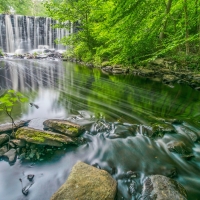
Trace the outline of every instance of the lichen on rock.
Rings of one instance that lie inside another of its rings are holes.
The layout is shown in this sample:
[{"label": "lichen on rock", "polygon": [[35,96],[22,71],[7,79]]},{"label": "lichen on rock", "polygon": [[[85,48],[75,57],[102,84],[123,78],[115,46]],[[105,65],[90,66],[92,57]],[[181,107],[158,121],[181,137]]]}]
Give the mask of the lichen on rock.
[{"label": "lichen on rock", "polygon": [[16,133],[16,138],[19,139],[25,140],[27,142],[38,144],[54,146],[63,146],[63,144],[76,144],[76,141],[73,139],[67,136],[60,134],[48,131],[45,131],[31,128],[27,127],[23,127],[23,128],[18,129]]},{"label": "lichen on rock", "polygon": [[115,180],[113,179],[109,173],[103,170],[98,169],[92,166],[86,164],[82,162],[78,162],[72,169],[72,170],[67,180],[58,190],[51,198],[51,200],[88,200],[92,199],[93,200],[114,200],[116,193],[117,188],[117,184]]},{"label": "lichen on rock", "polygon": [[85,131],[84,127],[78,124],[71,122],[67,120],[51,119],[44,121],[44,123],[43,123],[46,128],[49,128],[53,130],[57,131],[61,133],[72,137],[76,137],[83,133],[84,129]]}]

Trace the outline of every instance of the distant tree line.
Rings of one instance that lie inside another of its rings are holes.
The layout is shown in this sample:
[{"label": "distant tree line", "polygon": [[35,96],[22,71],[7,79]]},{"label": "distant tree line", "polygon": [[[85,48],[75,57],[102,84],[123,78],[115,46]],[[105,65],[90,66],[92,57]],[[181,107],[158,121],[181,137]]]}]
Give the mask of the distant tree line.
[{"label": "distant tree line", "polygon": [[36,16],[46,16],[45,11],[43,4],[43,0],[0,0],[0,13],[3,14],[17,14],[21,15]]},{"label": "distant tree line", "polygon": [[67,38],[64,38],[61,42],[71,47],[69,54],[85,61],[92,61],[96,63],[100,63],[106,61],[113,63],[130,64],[137,63],[154,59],[158,57],[169,56],[176,56],[182,58],[193,58],[198,59],[200,52],[200,0],[131,0],[48,0],[45,5],[49,16],[59,21],[61,25],[68,20],[76,24],[79,31]]}]

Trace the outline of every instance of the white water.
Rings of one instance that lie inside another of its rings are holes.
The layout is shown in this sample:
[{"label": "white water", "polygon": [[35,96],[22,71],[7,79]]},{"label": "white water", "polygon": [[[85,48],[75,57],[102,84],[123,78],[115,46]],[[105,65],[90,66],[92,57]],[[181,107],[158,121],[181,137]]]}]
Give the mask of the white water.
[{"label": "white water", "polygon": [[55,30],[52,26],[56,24],[56,21],[50,18],[38,17],[33,17],[17,15],[0,15],[0,48],[5,52],[10,53],[14,53],[18,49],[23,49],[25,53],[33,49],[37,49],[39,45],[46,45],[50,47],[48,48],[55,49],[65,49],[67,48],[60,44],[56,44],[55,39],[59,40],[65,36],[67,36],[73,32],[73,26],[71,30],[56,28]]}]

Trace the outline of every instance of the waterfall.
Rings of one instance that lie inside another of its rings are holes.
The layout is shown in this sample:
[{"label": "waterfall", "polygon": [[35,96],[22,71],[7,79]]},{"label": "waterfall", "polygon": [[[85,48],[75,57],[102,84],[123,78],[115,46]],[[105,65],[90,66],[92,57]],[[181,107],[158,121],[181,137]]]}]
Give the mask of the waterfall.
[{"label": "waterfall", "polygon": [[56,44],[55,40],[57,39],[59,40],[64,37],[72,33],[72,30],[56,28],[51,27],[56,24],[56,21],[50,18],[40,17],[35,17],[16,15],[5,15],[1,14],[0,17],[0,48],[5,52],[10,53],[14,53],[16,49],[22,49],[27,52],[33,49],[37,49],[39,45],[47,45],[51,49],[65,49],[67,48],[60,44]]}]

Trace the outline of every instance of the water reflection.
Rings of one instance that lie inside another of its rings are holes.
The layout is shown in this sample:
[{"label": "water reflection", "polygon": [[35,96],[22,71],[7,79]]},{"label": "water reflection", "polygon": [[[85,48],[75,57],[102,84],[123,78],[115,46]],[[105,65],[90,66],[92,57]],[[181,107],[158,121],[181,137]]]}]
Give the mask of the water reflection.
[{"label": "water reflection", "polygon": [[[13,113],[14,119],[32,119],[29,126],[37,128],[43,128],[42,122],[48,118],[73,118],[73,116],[79,114],[83,119],[79,120],[79,123],[91,123],[97,118],[105,118],[108,122],[120,121],[133,124],[150,124],[163,118],[165,119],[176,118],[181,119],[185,122],[183,126],[199,132],[200,110],[200,93],[184,85],[176,85],[172,88],[157,82],[131,75],[110,76],[102,73],[99,69],[90,69],[70,63],[66,63],[51,61],[15,60],[0,61],[0,81],[1,91],[11,88],[20,91],[39,107],[38,109],[27,104],[15,107]],[[109,137],[107,132],[102,131],[93,136],[87,132],[84,135],[88,143],[77,148],[73,147],[69,147],[64,152],[60,152],[47,162],[37,163],[32,167],[28,164],[23,164],[17,161],[15,165],[9,168],[7,163],[0,161],[0,167],[1,171],[0,178],[0,195],[10,200],[27,199],[32,200],[39,199],[48,200],[53,192],[65,181],[69,174],[71,167],[75,164],[78,159],[90,164],[97,164],[102,168],[111,173],[114,171],[113,177],[118,181],[118,199],[138,199],[127,192],[130,184],[126,176],[126,172],[131,170],[137,173],[136,181],[140,189],[143,181],[146,175],[157,174],[161,174],[169,176],[177,170],[178,176],[175,178],[187,188],[190,200],[198,199],[200,194],[198,188],[200,175],[199,171],[200,151],[200,145],[196,143],[192,145],[195,156],[192,160],[188,161],[176,154],[169,152],[166,145],[169,141],[174,140],[179,137],[189,140],[187,135],[184,135],[181,130],[181,126],[175,126],[178,133],[173,135],[167,134],[162,138],[153,140],[140,134],[118,138]],[[36,176],[35,183],[32,187],[29,196],[26,198],[22,196],[20,187],[19,178],[29,173],[34,173]],[[1,112],[0,117],[0,123],[10,120]]]}]

